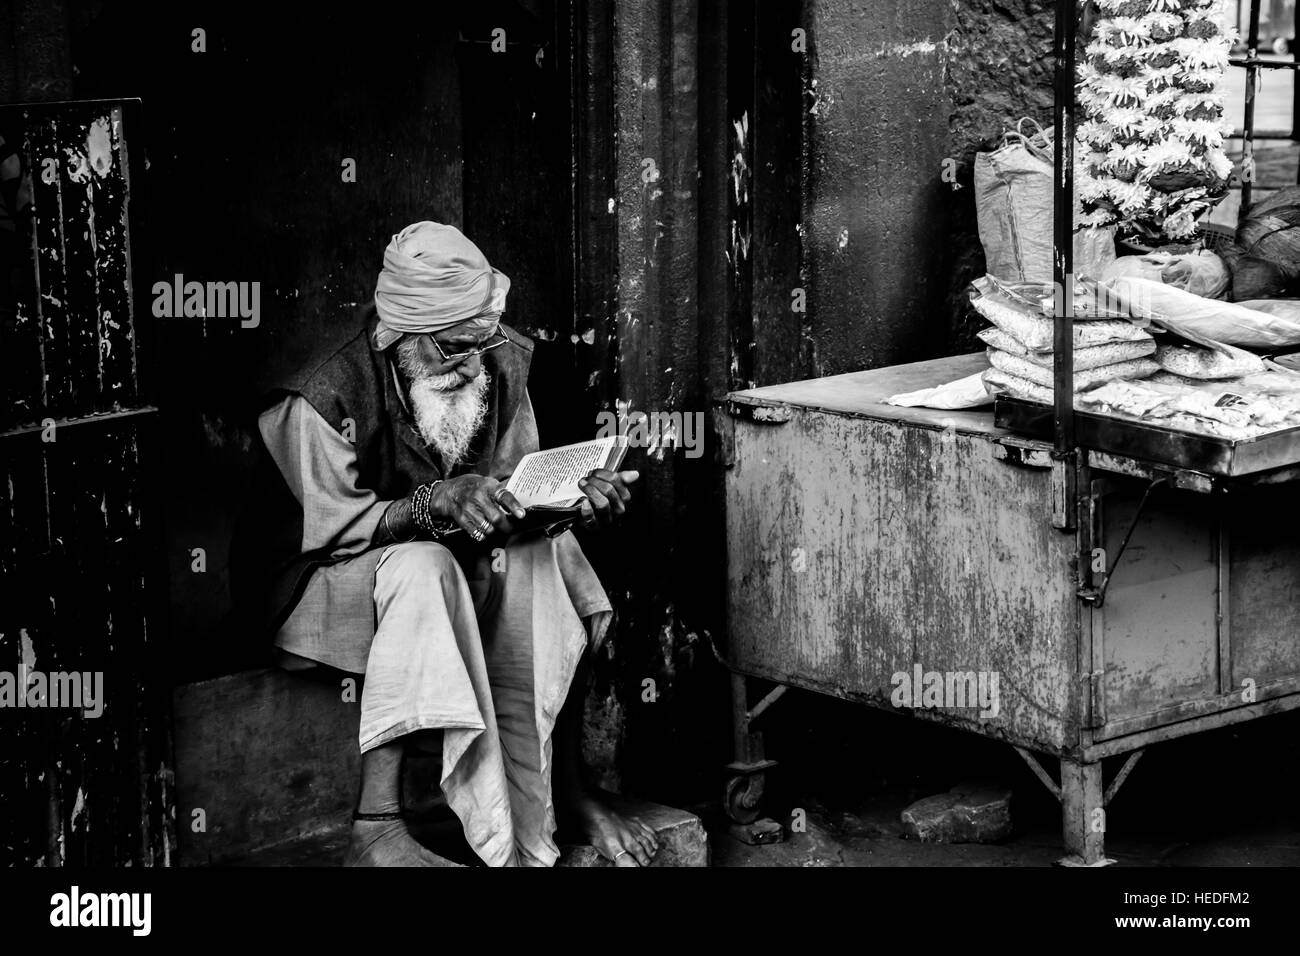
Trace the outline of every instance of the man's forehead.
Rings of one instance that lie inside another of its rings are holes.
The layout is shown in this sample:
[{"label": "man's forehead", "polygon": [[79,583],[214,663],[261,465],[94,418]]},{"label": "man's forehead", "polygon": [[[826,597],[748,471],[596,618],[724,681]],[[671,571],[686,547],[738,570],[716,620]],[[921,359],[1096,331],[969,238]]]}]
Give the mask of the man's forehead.
[{"label": "man's forehead", "polygon": [[493,335],[499,327],[499,316],[490,316],[471,319],[450,328],[442,330],[434,334],[435,339],[442,344],[476,344]]}]

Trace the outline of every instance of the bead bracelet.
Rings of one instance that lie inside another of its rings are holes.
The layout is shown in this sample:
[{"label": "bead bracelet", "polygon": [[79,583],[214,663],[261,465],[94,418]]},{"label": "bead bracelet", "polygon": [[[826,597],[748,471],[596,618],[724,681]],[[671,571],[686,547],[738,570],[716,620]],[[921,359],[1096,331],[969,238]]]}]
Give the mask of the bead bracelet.
[{"label": "bead bracelet", "polygon": [[457,529],[456,524],[448,519],[435,517],[431,505],[434,490],[441,483],[441,479],[430,483],[419,485],[413,492],[410,499],[412,521],[419,530],[427,535],[433,540],[439,540]]}]

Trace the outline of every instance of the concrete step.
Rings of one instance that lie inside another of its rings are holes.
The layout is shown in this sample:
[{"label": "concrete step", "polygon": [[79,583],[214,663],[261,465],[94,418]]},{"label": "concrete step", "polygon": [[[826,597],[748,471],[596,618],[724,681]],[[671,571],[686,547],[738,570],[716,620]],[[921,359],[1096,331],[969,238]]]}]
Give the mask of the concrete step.
[{"label": "concrete step", "polygon": [[312,840],[344,823],[355,802],[360,760],[356,744],[360,707],[342,685],[344,675],[322,670],[303,675],[262,668],[177,687],[173,694],[177,800],[177,830],[181,865],[205,865],[246,858],[254,850]]},{"label": "concrete step", "polygon": [[[655,867],[704,867],[709,865],[709,845],[703,824],[698,817],[685,811],[653,803],[630,801],[618,801],[619,811],[637,816],[655,830],[661,847],[651,865]],[[254,851],[242,858],[224,860],[224,865],[260,867],[337,867],[345,854],[349,824],[344,820],[319,832]],[[454,861],[469,865],[479,863],[463,840],[458,820],[453,817],[424,820],[411,825],[412,832],[426,847]],[[613,865],[589,845],[562,845],[559,867],[608,867]]]},{"label": "concrete step", "polygon": [[[175,691],[177,818],[181,865],[334,866],[343,858],[359,773],[356,743],[360,706],[341,684],[346,675],[321,669],[304,674],[264,668],[182,686]],[[419,818],[410,828],[434,852],[471,866],[479,862],[463,839],[460,824],[440,796],[440,747],[431,739],[407,757],[406,806]],[[621,812],[639,816],[659,834],[661,849],[654,866],[708,866],[708,845],[702,823],[693,814],[660,805],[627,801],[609,795]],[[562,866],[611,866],[589,846],[563,846]]]}]

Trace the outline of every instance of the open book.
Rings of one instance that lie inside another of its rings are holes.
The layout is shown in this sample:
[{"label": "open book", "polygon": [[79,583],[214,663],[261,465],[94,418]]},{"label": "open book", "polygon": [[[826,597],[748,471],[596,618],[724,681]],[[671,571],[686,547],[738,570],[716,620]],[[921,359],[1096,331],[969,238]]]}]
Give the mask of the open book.
[{"label": "open book", "polygon": [[519,463],[506,486],[527,512],[524,519],[513,519],[518,532],[543,528],[551,535],[565,529],[581,518],[580,502],[586,497],[577,483],[595,469],[617,470],[629,445],[626,437],[617,435],[526,454]]}]

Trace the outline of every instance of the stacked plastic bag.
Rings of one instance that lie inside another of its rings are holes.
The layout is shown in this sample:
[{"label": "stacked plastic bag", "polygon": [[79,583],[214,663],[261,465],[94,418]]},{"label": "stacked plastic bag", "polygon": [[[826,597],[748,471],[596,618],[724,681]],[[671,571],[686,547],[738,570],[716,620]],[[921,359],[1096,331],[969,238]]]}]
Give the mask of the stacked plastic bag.
[{"label": "stacked plastic bag", "polygon": [[1179,254],[1158,250],[1146,255],[1120,257],[1103,268],[1098,278],[1103,283],[1122,277],[1137,277],[1153,281],[1209,299],[1221,298],[1230,286],[1231,276],[1223,260],[1212,251],[1202,250]]},{"label": "stacked plastic bag", "polygon": [[1180,380],[1163,373],[1144,381],[1113,382],[1077,396],[1077,405],[1090,412],[1138,420],[1154,425],[1234,440],[1252,439],[1269,432],[1300,425],[1300,374],[1279,368],[1272,368],[1227,380]]},{"label": "stacked plastic bag", "polygon": [[[1142,275],[1119,275],[1099,284],[1080,281],[1074,290],[1073,357],[1075,407],[1082,410],[1227,439],[1248,439],[1283,428],[1300,427],[1300,374],[1239,347],[1266,348],[1300,341],[1300,321],[1207,298]],[[979,333],[991,367],[986,371],[944,385],[888,398],[890,404],[952,409],[987,405],[990,395],[1005,394],[1050,406],[1053,401],[1054,304],[1051,287],[1034,284],[1006,284],[988,275],[972,284],[972,306],[994,326]]]},{"label": "stacked plastic bag", "polygon": [[[975,282],[972,302],[976,310],[995,326],[980,333],[992,368],[982,376],[986,387],[990,391],[1048,404],[1052,403],[1053,371],[1053,303],[1050,287],[1005,285],[987,276]],[[1108,382],[1144,378],[1160,371],[1160,366],[1150,358],[1156,351],[1155,338],[1094,295],[1091,287],[1080,286],[1075,289],[1075,322],[1073,326],[1074,366],[1074,392],[1080,392]]]},{"label": "stacked plastic bag", "polygon": [[[1233,440],[1251,439],[1274,430],[1300,425],[1300,376],[1237,347],[1206,340],[1206,347],[1182,341],[1159,345],[1153,357],[1161,370],[1142,381],[1114,381],[1078,396],[1078,405],[1085,410]],[[1161,320],[1162,324],[1175,325],[1177,320]]]}]

